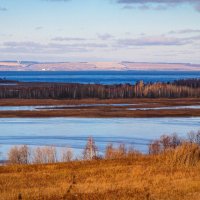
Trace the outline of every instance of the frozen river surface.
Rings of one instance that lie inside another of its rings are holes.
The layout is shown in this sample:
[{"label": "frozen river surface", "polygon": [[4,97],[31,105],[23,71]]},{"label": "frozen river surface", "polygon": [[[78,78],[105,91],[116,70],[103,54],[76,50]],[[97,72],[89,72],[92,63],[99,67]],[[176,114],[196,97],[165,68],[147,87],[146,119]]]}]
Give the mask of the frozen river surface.
[{"label": "frozen river surface", "polygon": [[12,145],[18,145],[25,144],[33,146],[37,146],[54,145],[58,147],[67,146],[72,148],[76,151],[79,151],[84,148],[86,141],[89,136],[93,137],[99,150],[103,152],[107,143],[112,143],[117,144],[124,143],[128,145],[132,145],[137,149],[143,152],[147,151],[148,144],[154,139],[158,138],[163,134],[171,134],[176,133],[180,136],[185,137],[189,131],[196,131],[200,129],[200,117],[193,118],[91,118],[19,118],[0,118],[0,150],[5,156],[6,149]]}]

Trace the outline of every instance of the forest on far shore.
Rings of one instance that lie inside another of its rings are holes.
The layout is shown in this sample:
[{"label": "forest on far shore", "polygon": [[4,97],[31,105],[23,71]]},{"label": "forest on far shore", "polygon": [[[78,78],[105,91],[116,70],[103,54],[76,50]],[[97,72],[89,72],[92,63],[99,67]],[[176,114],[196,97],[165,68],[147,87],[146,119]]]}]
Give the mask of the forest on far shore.
[{"label": "forest on far shore", "polygon": [[2,79],[0,81],[0,98],[7,98],[30,99],[80,99],[89,98],[110,99],[114,99],[119,98],[123,99],[130,98],[185,98],[189,97],[192,98],[196,98],[200,97],[200,79],[195,79],[177,80],[173,82],[163,83],[159,82],[153,83],[145,83],[142,81],[137,82],[135,85],[127,84],[104,85],[100,84],[89,84],[67,83],[39,83],[22,82],[6,81]]}]

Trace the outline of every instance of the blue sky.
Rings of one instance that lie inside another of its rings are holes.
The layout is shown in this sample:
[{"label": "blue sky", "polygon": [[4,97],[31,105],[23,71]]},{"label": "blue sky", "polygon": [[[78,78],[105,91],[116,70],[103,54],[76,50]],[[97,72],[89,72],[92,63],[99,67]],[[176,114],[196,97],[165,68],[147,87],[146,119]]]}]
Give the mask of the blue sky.
[{"label": "blue sky", "polygon": [[200,63],[200,5],[199,0],[114,0],[0,0],[0,60],[27,60],[50,61],[117,61],[168,62],[181,62]]}]

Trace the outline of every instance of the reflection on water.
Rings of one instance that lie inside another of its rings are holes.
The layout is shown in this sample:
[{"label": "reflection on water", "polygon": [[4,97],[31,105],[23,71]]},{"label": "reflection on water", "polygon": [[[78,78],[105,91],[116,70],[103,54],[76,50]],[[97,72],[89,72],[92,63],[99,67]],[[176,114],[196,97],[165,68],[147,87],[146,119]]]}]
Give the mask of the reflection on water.
[{"label": "reflection on water", "polygon": [[151,140],[159,137],[163,134],[169,134],[176,133],[183,137],[191,130],[197,131],[200,126],[200,117],[193,118],[106,118],[108,119],[100,118],[44,118],[40,119],[34,118],[4,118],[0,119],[0,137],[1,151],[3,151],[5,156],[4,145],[18,145],[23,144],[39,146],[48,145],[54,145],[60,147],[65,146],[69,146],[75,149],[83,149],[85,145],[88,136],[93,136],[100,151],[103,151],[108,143],[123,143],[134,146],[138,150],[145,152],[147,151],[147,146]]}]

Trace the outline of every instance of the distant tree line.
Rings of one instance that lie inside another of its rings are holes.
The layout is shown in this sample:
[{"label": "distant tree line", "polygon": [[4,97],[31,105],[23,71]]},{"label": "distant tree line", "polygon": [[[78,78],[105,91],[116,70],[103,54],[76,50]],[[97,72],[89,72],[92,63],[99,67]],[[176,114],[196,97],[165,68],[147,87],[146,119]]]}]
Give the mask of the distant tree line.
[{"label": "distant tree line", "polygon": [[122,84],[108,85],[94,84],[56,83],[17,83],[14,85],[0,85],[0,98],[8,98],[31,99],[72,99],[95,98],[103,99],[126,98],[170,98],[193,97],[200,97],[200,79],[190,79],[188,80],[183,80],[175,81],[171,83],[145,83],[142,81],[138,82],[134,85],[128,84]]},{"label": "distant tree line", "polygon": [[200,88],[200,79],[182,79],[174,81],[174,85],[181,86],[187,86],[193,88]]}]

